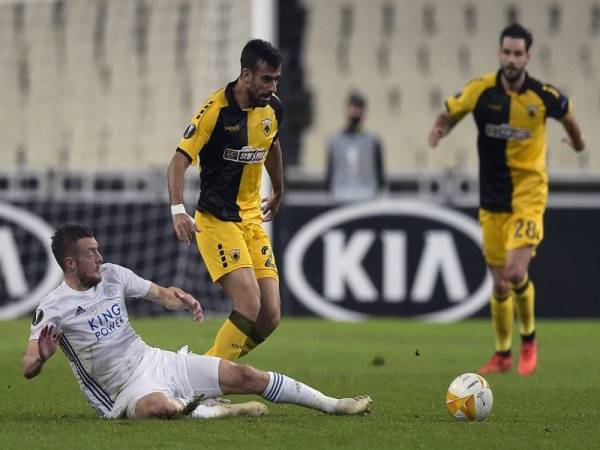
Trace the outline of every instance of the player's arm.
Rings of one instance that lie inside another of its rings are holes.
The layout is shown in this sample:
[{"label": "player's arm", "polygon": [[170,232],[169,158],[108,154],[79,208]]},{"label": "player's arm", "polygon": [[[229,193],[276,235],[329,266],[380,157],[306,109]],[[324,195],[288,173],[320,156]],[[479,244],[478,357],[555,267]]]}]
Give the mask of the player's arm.
[{"label": "player's arm", "polygon": [[386,188],[386,179],[384,163],[383,148],[381,141],[377,138],[375,149],[375,163],[376,167],[377,175],[378,188],[382,191]]},{"label": "player's arm", "polygon": [[327,162],[326,175],[325,184],[328,191],[330,192],[332,191],[333,177],[333,150],[331,141],[328,146],[327,153]]},{"label": "player's arm", "polygon": [[431,148],[436,148],[440,140],[447,135],[458,122],[467,114],[474,111],[477,102],[481,94],[491,81],[488,76],[487,82],[484,78],[473,79],[466,84],[462,91],[453,96],[447,98],[445,102],[446,109],[438,114],[430,131],[428,137],[428,142]]},{"label": "player's arm", "polygon": [[174,227],[178,239],[189,244],[194,238],[195,234],[199,229],[194,220],[187,214],[183,202],[184,180],[185,172],[189,166],[198,164],[200,152],[212,135],[219,113],[219,109],[215,107],[214,101],[208,101],[202,107],[198,113],[186,129],[178,145],[175,153],[168,168],[168,179],[169,195]]},{"label": "player's arm", "polygon": [[193,219],[187,213],[183,205],[183,198],[184,178],[185,172],[192,162],[189,156],[185,153],[178,150],[173,156],[168,168],[168,182],[169,196],[172,212],[173,225],[178,239],[188,244],[193,240],[195,232],[199,231],[198,227]]},{"label": "player's arm", "polygon": [[56,351],[62,331],[60,330],[55,334],[53,325],[46,325],[42,330],[38,339],[30,340],[22,360],[22,368],[24,377],[28,379],[35,377],[40,373],[43,365]]},{"label": "player's arm", "polygon": [[190,310],[194,320],[200,323],[203,321],[203,312],[200,303],[190,294],[177,287],[170,287],[166,288],[153,283],[151,283],[145,298],[154,301],[171,310]]},{"label": "player's arm", "polygon": [[429,133],[428,139],[428,143],[431,148],[436,148],[440,140],[448,134],[454,126],[458,123],[460,119],[454,119],[447,111],[443,111],[438,114],[435,120],[433,125]]},{"label": "player's arm", "polygon": [[267,222],[272,220],[277,212],[282,201],[284,189],[283,176],[283,167],[281,146],[278,138],[272,145],[267,155],[265,162],[265,167],[270,178],[271,179],[272,191],[271,195],[262,199],[262,205],[263,221]]},{"label": "player's arm", "polygon": [[573,149],[578,152],[585,149],[585,142],[578,123],[573,113],[570,110],[564,117],[560,119],[560,123],[561,122],[568,136],[568,137],[563,138],[563,142],[567,143]]}]

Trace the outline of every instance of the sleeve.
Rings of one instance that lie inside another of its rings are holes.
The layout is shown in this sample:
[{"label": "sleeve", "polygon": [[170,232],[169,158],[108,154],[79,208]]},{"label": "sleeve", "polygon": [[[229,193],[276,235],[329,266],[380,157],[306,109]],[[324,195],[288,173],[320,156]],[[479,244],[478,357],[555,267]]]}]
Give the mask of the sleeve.
[{"label": "sleeve", "polygon": [[273,109],[275,113],[275,117],[277,121],[277,133],[273,140],[274,143],[279,137],[283,118],[283,108],[281,100],[276,95],[272,95],[271,99],[269,104]]},{"label": "sleeve", "polygon": [[150,281],[140,277],[131,270],[127,268],[113,264],[117,277],[122,284],[124,297],[130,297],[141,298],[146,296],[150,287],[151,283]]},{"label": "sleeve", "polygon": [[447,111],[452,118],[457,121],[463,118],[467,114],[474,110],[480,95],[483,91],[484,87],[483,79],[480,78],[472,80],[466,84],[462,91],[451,97],[447,98],[445,103]]},{"label": "sleeve", "polygon": [[215,128],[220,109],[215,105],[213,99],[204,104],[198,113],[185,130],[183,136],[178,145],[178,149],[190,157],[193,165],[198,164],[198,154],[209,140]]},{"label": "sleeve", "polygon": [[332,142],[333,144],[333,139],[327,144],[327,158],[326,179],[325,181],[327,190],[330,192],[332,191],[333,175],[333,168],[334,164],[333,159],[333,149]]},{"label": "sleeve", "polygon": [[378,186],[380,190],[383,190],[386,182],[385,177],[385,170],[383,160],[383,148],[381,142],[378,138],[375,138],[375,156],[376,160],[375,162],[377,170],[377,174]]},{"label": "sleeve", "polygon": [[551,85],[546,84],[542,86],[542,98],[546,107],[546,116],[561,120],[571,109],[571,103],[568,97],[562,94],[558,89]]},{"label": "sleeve", "polygon": [[37,340],[42,330],[46,325],[51,324],[55,326],[55,330],[61,328],[63,316],[62,311],[57,307],[56,302],[47,302],[45,298],[40,304],[33,314],[30,330],[30,335],[29,340]]}]

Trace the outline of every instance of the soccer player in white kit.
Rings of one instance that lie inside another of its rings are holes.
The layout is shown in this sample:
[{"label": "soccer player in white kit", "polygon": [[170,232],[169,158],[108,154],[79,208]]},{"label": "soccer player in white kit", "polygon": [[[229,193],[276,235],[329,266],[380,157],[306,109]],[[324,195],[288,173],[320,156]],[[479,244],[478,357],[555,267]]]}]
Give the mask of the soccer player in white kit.
[{"label": "soccer player in white kit", "polygon": [[199,302],[191,295],[176,287],[165,288],[140,277],[130,270],[115,264],[104,263],[92,231],[80,225],[63,225],[52,237],[52,251],[64,274],[64,281],[43,299],[34,314],[28,347],[23,358],[23,373],[26,378],[35,377],[60,345],[88,402],[104,418],[135,418],[150,417],[169,418],[186,415],[195,418],[207,418],[238,415],[260,416],[269,413],[266,405],[255,401],[233,404],[209,400],[227,394],[257,394],[272,402],[291,403],[333,414],[358,414],[367,412],[371,399],[367,396],[337,399],[326,395],[296,380],[275,372],[264,372],[247,365],[239,365],[220,358],[189,353],[186,347],[176,353],[148,346],[134,330],[129,322],[125,302],[126,297],[142,297],[156,302],[171,310],[190,310],[195,321],[202,322],[203,314]]}]

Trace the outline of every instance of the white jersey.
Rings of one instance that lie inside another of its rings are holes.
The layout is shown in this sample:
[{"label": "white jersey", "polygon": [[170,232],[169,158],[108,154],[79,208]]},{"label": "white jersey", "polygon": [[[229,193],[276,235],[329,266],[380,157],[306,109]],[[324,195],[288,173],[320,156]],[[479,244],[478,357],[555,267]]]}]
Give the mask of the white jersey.
[{"label": "white jersey", "polygon": [[125,297],[143,297],[147,295],[151,282],[139,277],[129,269],[114,264],[104,263],[99,270],[103,280],[95,286],[85,291],[77,291],[69,287],[64,281],[44,298],[35,312],[30,333],[30,340],[38,339],[41,331],[45,325],[50,323],[64,331],[59,343],[69,362],[72,370],[80,385],[82,391],[91,405],[103,416],[109,416],[116,397],[123,388],[149,347],[133,329],[129,322],[125,302]]}]

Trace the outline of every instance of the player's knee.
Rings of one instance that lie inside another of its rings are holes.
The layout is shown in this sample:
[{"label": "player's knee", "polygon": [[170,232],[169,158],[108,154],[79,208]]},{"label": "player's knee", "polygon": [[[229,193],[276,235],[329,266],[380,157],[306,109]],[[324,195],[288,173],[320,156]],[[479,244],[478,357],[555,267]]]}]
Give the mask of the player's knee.
[{"label": "player's knee", "polygon": [[509,292],[511,288],[511,287],[510,283],[506,280],[502,279],[495,279],[494,282],[493,291],[494,289],[494,294],[498,297],[505,297]]},{"label": "player's knee", "polygon": [[505,270],[504,277],[507,283],[513,286],[521,284],[527,275],[527,273],[525,269],[521,267],[514,265],[516,266],[507,266]]},{"label": "player's knee", "polygon": [[269,334],[276,329],[280,322],[281,318],[281,314],[279,310],[268,311],[270,312],[263,316],[263,327],[265,331]]}]

